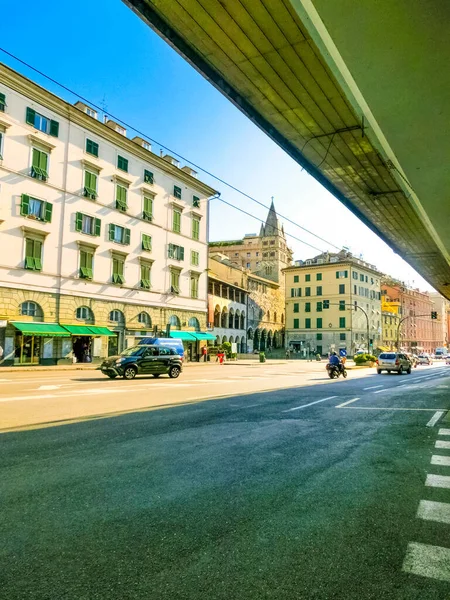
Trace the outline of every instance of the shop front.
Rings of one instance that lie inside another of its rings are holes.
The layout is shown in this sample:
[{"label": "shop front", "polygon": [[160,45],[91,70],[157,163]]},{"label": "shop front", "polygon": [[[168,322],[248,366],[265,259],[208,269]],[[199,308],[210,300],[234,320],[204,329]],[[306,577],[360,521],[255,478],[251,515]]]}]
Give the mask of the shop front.
[{"label": "shop front", "polygon": [[208,341],[214,342],[216,337],[206,332],[202,332],[192,331],[188,332],[175,330],[170,331],[170,337],[180,339],[182,340],[185,353],[186,360],[192,362],[197,362],[201,360],[202,354],[202,347],[207,345]]},{"label": "shop front", "polygon": [[57,351],[56,346],[61,338],[70,338],[70,333],[58,324],[33,322],[10,322],[14,329],[14,352],[11,363],[15,365],[35,365],[56,364],[55,356]]},{"label": "shop front", "polygon": [[82,363],[99,362],[106,354],[106,348],[103,352],[103,340],[105,337],[109,340],[112,338],[116,338],[116,334],[107,327],[99,327],[91,325],[63,325],[64,329],[71,335],[71,346],[72,362],[77,363]]}]

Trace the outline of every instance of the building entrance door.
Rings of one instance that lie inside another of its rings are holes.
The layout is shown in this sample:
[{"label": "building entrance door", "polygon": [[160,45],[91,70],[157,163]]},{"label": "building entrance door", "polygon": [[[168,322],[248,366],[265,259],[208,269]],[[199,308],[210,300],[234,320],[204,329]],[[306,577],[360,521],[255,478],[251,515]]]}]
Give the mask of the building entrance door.
[{"label": "building entrance door", "polygon": [[41,338],[38,336],[24,336],[18,333],[15,338],[15,364],[39,364],[39,361],[41,349]]}]

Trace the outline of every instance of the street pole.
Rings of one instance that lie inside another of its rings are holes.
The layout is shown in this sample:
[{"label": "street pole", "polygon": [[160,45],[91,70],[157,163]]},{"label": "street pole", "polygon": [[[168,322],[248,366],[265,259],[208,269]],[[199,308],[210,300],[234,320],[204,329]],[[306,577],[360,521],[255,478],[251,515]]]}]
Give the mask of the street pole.
[{"label": "street pole", "polygon": [[366,352],[370,353],[370,335],[369,318],[367,313],[363,308],[358,305],[355,306],[351,305],[352,307],[356,309],[360,309],[364,314],[366,318],[367,324],[367,333],[368,351]]},{"label": "street pole", "polygon": [[429,314],[424,314],[420,315],[409,315],[402,318],[399,322],[397,329],[397,342],[396,347],[397,345],[397,351],[399,351],[399,342],[400,330],[402,323],[406,320],[410,318],[425,317],[429,316]]}]

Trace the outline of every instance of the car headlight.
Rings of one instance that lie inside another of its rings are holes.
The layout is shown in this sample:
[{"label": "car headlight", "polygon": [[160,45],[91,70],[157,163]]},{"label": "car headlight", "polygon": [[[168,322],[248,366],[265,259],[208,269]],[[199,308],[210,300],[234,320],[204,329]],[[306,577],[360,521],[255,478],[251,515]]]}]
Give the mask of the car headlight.
[{"label": "car headlight", "polygon": [[115,365],[120,365],[123,361],[123,359],[118,359],[117,361],[116,359]]}]

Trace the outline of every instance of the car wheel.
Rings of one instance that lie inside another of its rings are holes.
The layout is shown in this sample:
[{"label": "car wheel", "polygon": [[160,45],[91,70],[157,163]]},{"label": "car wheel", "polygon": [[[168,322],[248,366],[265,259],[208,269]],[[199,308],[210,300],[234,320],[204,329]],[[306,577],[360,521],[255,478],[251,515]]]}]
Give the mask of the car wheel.
[{"label": "car wheel", "polygon": [[381,369],[377,369],[377,374],[381,374],[382,372],[382,370]]},{"label": "car wheel", "polygon": [[404,367],[400,366],[398,371],[398,375],[402,375],[403,373],[403,368]]},{"label": "car wheel", "polygon": [[406,372],[407,372],[408,375],[411,374],[411,367],[409,367]]},{"label": "car wheel", "polygon": [[158,373],[157,373],[153,374],[154,379],[155,378],[157,378],[161,375]]},{"label": "car wheel", "polygon": [[118,376],[115,374],[107,374],[109,378],[114,379]]},{"label": "car wheel", "polygon": [[123,374],[123,378],[127,380],[131,380],[134,379],[137,373],[135,367],[131,366],[126,368]]},{"label": "car wheel", "polygon": [[170,378],[178,378],[178,377],[180,374],[180,369],[178,366],[174,366],[169,369],[169,373],[168,373]]}]

